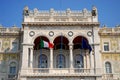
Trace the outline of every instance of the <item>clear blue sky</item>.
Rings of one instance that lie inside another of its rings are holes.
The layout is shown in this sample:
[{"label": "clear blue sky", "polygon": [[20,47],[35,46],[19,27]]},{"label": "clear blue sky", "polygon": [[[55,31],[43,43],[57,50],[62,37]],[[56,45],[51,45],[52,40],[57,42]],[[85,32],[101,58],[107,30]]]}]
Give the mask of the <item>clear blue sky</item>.
[{"label": "clear blue sky", "polygon": [[114,27],[116,25],[120,24],[120,0],[0,0],[0,24],[1,24],[6,27],[10,27],[14,25],[14,24],[19,27],[21,27],[21,24],[23,19],[22,15],[23,9],[26,5],[32,10],[35,8],[38,8],[40,10],[50,10],[48,9],[53,8],[57,10],[67,10],[65,9],[69,8],[73,10],[81,10],[85,8],[88,8],[86,9],[90,10],[92,9],[92,5],[95,5],[97,7],[99,16],[99,21],[101,25],[101,26],[105,24],[106,25],[110,27]]}]

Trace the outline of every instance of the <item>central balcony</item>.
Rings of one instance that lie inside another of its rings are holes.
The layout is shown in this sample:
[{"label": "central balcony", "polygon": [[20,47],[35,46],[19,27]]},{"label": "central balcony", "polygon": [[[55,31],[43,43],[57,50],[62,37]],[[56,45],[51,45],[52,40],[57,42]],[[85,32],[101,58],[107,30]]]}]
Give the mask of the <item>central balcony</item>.
[{"label": "central balcony", "polygon": [[[21,76],[29,76],[27,77],[32,76],[30,77],[39,76],[100,76],[100,74],[96,74],[94,73],[95,69],[91,69],[77,68],[72,68],[74,69],[68,68],[52,68],[54,69],[46,68],[35,68],[31,69],[25,69],[23,70],[22,68],[21,72]],[[96,69],[100,71],[102,70],[100,69]]]}]

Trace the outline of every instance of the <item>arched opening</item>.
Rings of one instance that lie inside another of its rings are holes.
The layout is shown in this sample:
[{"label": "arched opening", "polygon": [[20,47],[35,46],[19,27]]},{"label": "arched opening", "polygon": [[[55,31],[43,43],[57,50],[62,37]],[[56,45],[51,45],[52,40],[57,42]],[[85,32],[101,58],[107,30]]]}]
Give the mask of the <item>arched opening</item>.
[{"label": "arched opening", "polygon": [[65,68],[65,56],[62,54],[58,54],[56,58],[57,63],[56,66],[58,68]]},{"label": "arched opening", "polygon": [[63,36],[59,36],[55,38],[54,43],[54,48],[55,50],[59,49],[63,49],[68,50],[69,48],[68,44],[69,42],[67,38]]},{"label": "arched opening", "polygon": [[17,66],[16,62],[11,62],[9,65],[9,73],[8,78],[15,78],[15,77],[17,73]]},{"label": "arched opening", "polygon": [[76,56],[75,54],[75,66],[74,64],[75,68],[83,68],[84,66],[84,62],[83,64],[84,60],[83,62],[83,56],[81,54],[77,54]]},{"label": "arched opening", "polygon": [[[65,60],[65,59],[67,56],[65,55],[69,53],[68,49],[69,50],[68,42],[69,44],[69,42],[67,38],[63,36],[59,36],[55,38],[54,43],[54,57],[56,53],[57,55],[54,59],[56,63],[55,65],[54,63],[54,67],[59,68],[64,68],[69,67],[65,64],[67,64]],[[63,54],[64,54],[64,55],[63,56]]]},{"label": "arched opening", "polygon": [[106,62],[105,65],[106,73],[112,73],[111,64],[110,62]]},{"label": "arched opening", "polygon": [[[36,58],[32,60],[34,60],[38,62],[36,63],[32,63],[37,66],[34,67],[43,68],[48,68],[48,59],[46,55],[47,55],[51,52],[49,52],[49,47],[46,47],[44,43],[44,42],[49,43],[49,39],[47,37],[43,36],[41,36],[37,37],[34,41],[34,51],[33,58]],[[44,46],[43,47],[43,45],[44,45]],[[40,54],[40,55],[39,56],[39,54]]]},{"label": "arched opening", "polygon": [[[43,40],[47,42],[49,42],[48,38],[47,38],[44,36],[41,36],[37,37],[34,41],[34,50],[40,50],[40,41]],[[48,48],[43,48],[46,49]]]},{"label": "arched opening", "polygon": [[11,62],[9,66],[9,73],[12,74],[16,74],[16,65],[17,67],[16,62]]},{"label": "arched opening", "polygon": [[48,68],[48,59],[46,55],[42,54],[41,54],[38,59],[38,68]]},{"label": "arched opening", "polygon": [[[92,49],[90,45],[89,44],[88,40],[83,36],[78,36],[74,38],[73,43],[74,44],[73,47],[74,63],[75,62],[74,64],[74,68],[79,68],[90,67],[88,66],[91,65],[86,62],[90,61],[88,57],[86,56],[91,56],[89,55],[85,55],[89,52],[90,53]],[[83,60],[86,58],[87,58],[85,61]],[[88,50],[89,50],[89,51],[88,52]],[[84,65],[85,64],[87,65]],[[76,69],[76,71],[77,71],[77,70]],[[81,71],[81,70],[80,69],[80,71]]]}]

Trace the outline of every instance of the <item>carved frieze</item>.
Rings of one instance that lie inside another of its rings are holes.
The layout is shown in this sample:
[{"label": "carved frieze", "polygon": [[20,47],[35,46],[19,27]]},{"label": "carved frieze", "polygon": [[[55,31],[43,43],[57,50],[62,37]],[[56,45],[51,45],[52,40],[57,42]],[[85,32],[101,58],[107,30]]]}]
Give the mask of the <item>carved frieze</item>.
[{"label": "carved frieze", "polygon": [[32,26],[30,27],[29,28],[29,29],[34,30],[91,30],[93,28],[89,26],[89,27],[84,26],[86,27],[76,26]]}]

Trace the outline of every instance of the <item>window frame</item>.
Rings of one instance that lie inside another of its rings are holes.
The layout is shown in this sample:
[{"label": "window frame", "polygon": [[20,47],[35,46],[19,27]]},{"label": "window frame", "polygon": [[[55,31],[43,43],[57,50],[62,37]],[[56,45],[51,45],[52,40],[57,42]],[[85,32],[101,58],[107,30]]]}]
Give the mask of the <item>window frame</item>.
[{"label": "window frame", "polygon": [[[83,55],[79,54],[76,54],[75,56],[74,63],[75,61],[74,66],[76,68],[84,68],[84,59]],[[77,59],[78,57],[79,59],[80,60]],[[79,63],[76,62],[80,61],[79,62]],[[82,65],[81,63],[82,61]],[[80,65],[80,66],[79,67],[79,65]]]},{"label": "window frame", "polygon": [[[17,63],[13,61],[14,62],[10,62],[9,67],[9,74],[13,74],[13,75],[17,74]],[[12,63],[15,63],[15,66],[12,66]],[[11,70],[12,70],[12,71],[11,72]],[[13,71],[14,70],[16,71]]]},{"label": "window frame", "polygon": [[[66,60],[65,55],[62,54],[58,54],[56,57],[56,68],[66,68]],[[59,60],[61,57],[61,61]],[[61,63],[62,63],[62,64],[61,65]]]},{"label": "window frame", "polygon": [[[11,51],[15,52],[18,51],[18,42],[16,41],[12,41],[12,44]],[[13,43],[17,43],[16,44],[14,47]]]},{"label": "window frame", "polygon": [[103,45],[103,50],[106,51],[110,51],[110,46],[109,42],[104,42]]},{"label": "window frame", "polygon": [[110,62],[105,62],[105,72],[108,74],[112,73],[112,66]]},{"label": "window frame", "polygon": [[[45,54],[41,54],[40,56],[39,54],[38,61],[38,68],[48,68],[48,58]],[[39,59],[42,58],[42,61]]]}]

